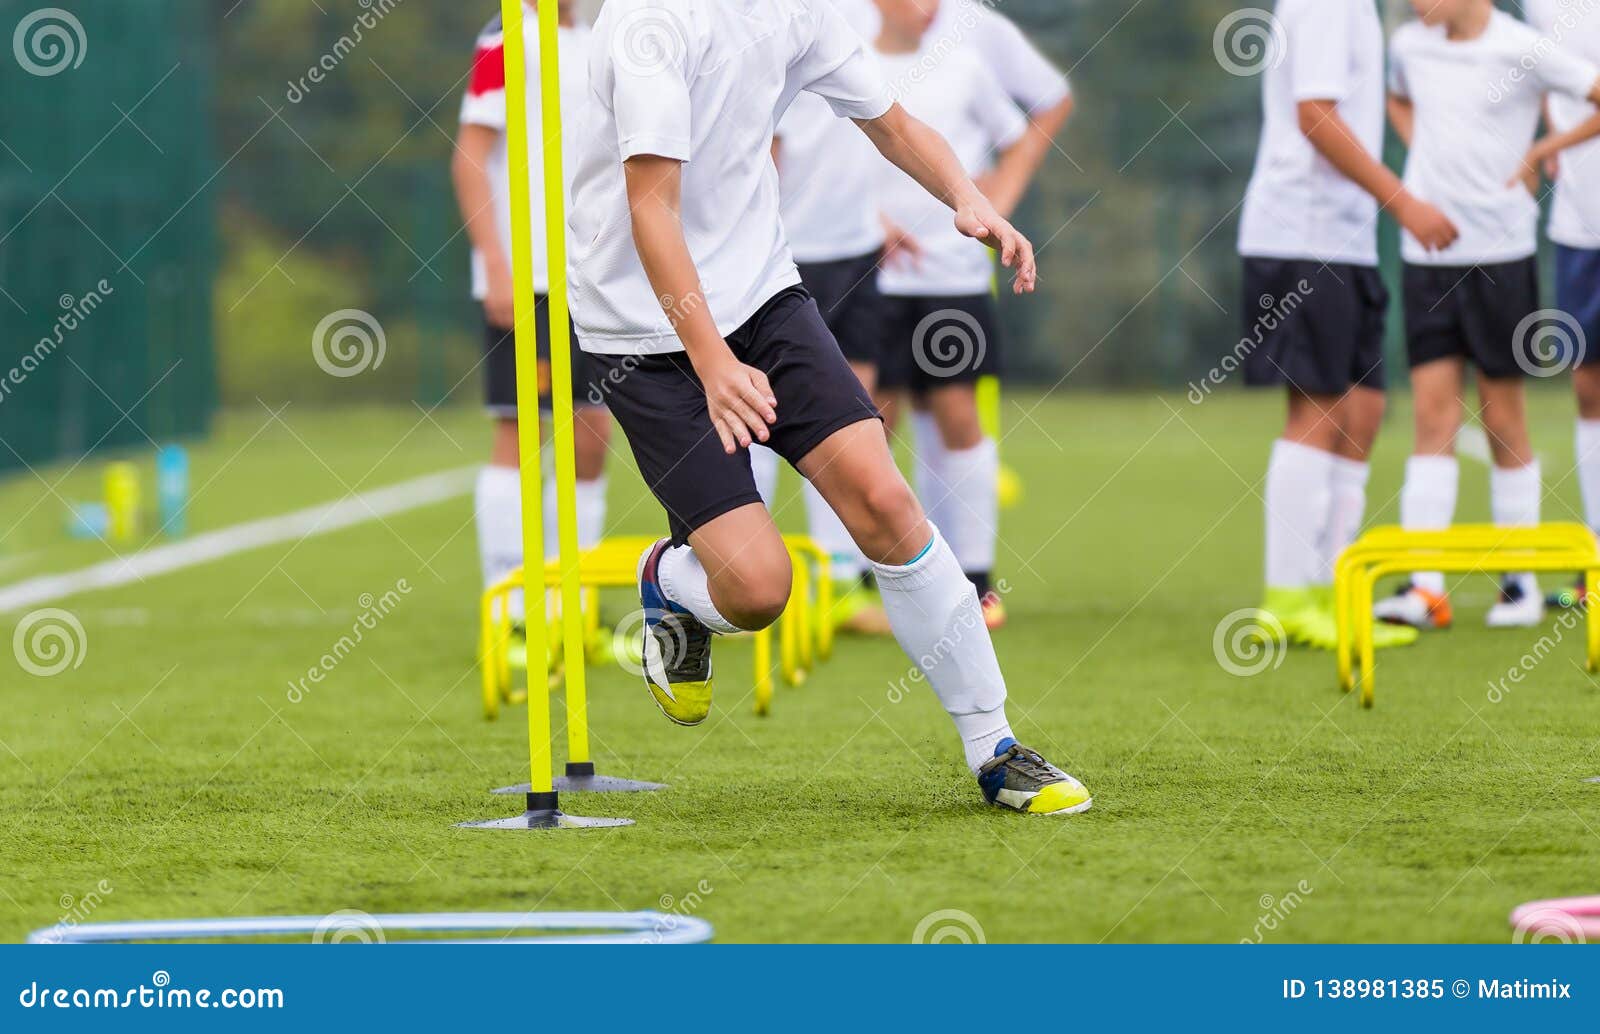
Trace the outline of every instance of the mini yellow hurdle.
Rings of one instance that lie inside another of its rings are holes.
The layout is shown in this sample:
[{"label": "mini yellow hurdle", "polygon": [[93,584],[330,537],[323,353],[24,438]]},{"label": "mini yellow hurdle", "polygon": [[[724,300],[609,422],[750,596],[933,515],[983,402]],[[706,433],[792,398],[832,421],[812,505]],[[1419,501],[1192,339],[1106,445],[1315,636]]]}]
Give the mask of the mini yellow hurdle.
[{"label": "mini yellow hurdle", "polygon": [[[804,682],[812,666],[832,656],[834,626],[831,616],[836,592],[829,555],[811,539],[803,536],[784,536],[795,573],[791,600],[777,626],[781,675],[793,687]],[[497,718],[502,704],[522,704],[527,695],[515,689],[509,651],[512,635],[509,600],[513,592],[524,588],[524,569],[518,568],[483,594],[480,613],[480,657],[483,711],[489,720]],[[580,554],[578,563],[586,644],[592,658],[601,635],[599,593],[600,589],[636,587],[638,557],[656,540],[644,537],[616,537]],[[755,713],[769,715],[774,691],[772,654],[773,629],[753,633]],[[560,613],[551,614],[552,689],[560,683]],[[545,580],[547,589],[560,586],[560,566],[554,559],[546,564]]]},{"label": "mini yellow hurdle", "polygon": [[[1345,550],[1338,559],[1335,572],[1335,612],[1338,632],[1337,659],[1340,686],[1346,693],[1356,688],[1358,664],[1362,707],[1374,706],[1374,653],[1372,615],[1376,582],[1386,576],[1424,571],[1501,573],[1520,571],[1547,572],[1582,571],[1591,589],[1600,586],[1600,549],[1591,530],[1577,523],[1551,523],[1529,528],[1506,528],[1489,525],[1462,525],[1439,531],[1408,531],[1392,526],[1373,529]],[[1589,672],[1600,670],[1600,610],[1590,607],[1587,614],[1587,663]]]}]

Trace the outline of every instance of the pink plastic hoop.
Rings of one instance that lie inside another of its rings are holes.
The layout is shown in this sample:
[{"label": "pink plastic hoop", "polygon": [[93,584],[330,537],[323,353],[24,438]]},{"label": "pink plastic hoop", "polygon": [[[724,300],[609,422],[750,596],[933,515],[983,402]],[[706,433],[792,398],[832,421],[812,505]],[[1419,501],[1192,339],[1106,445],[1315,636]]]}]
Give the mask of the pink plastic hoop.
[{"label": "pink plastic hoop", "polygon": [[1576,943],[1600,942],[1600,895],[1529,902],[1514,909],[1510,915],[1510,921],[1515,931],[1514,940],[1519,943],[1541,943],[1545,942]]}]

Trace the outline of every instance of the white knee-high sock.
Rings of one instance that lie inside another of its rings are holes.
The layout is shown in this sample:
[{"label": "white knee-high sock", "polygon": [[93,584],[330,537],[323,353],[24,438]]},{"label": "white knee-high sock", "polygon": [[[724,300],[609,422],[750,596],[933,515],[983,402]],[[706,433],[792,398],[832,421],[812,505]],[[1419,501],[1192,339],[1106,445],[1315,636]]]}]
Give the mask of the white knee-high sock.
[{"label": "white knee-high sock", "polygon": [[873,564],[887,616],[899,645],[918,667],[958,727],[969,769],[975,774],[983,763],[993,757],[995,745],[1012,734],[1005,713],[1006,687],[977,596],[945,540],[936,529],[927,548],[907,566]]},{"label": "white knee-high sock", "polygon": [[1333,461],[1329,519],[1324,538],[1325,545],[1322,568],[1318,580],[1319,584],[1331,584],[1338,557],[1358,536],[1364,519],[1367,501],[1367,488],[1370,476],[1370,465],[1366,462],[1336,456]]},{"label": "white knee-high sock", "polygon": [[936,420],[930,412],[913,410],[910,415],[913,457],[913,487],[926,512],[929,521],[940,527],[948,527],[947,510],[954,498],[947,481],[944,464],[945,450]]},{"label": "white knee-high sock", "polygon": [[[1401,499],[1401,525],[1408,530],[1443,530],[1453,523],[1459,487],[1459,465],[1455,456],[1429,456],[1415,455],[1408,459]],[[1412,583],[1435,594],[1443,594],[1445,587],[1445,577],[1439,572],[1422,572],[1413,575]]]},{"label": "white knee-high sock", "polygon": [[963,570],[969,574],[986,574],[994,568],[999,511],[998,500],[999,457],[996,442],[985,437],[977,446],[963,450],[946,449],[942,457],[950,498],[944,512],[947,524],[943,526],[953,551]]},{"label": "white knee-high sock", "polygon": [[732,634],[741,631],[718,612],[711,599],[706,571],[691,547],[684,545],[665,550],[659,565],[660,584],[667,599],[688,611],[714,632]]},{"label": "white knee-high sock", "polygon": [[[475,493],[475,518],[479,547],[481,567],[485,588],[497,583],[522,563],[522,509],[520,475],[516,467],[487,466],[479,473]],[[509,599],[512,620],[522,620],[524,611],[521,591],[512,594]]]},{"label": "white knee-high sock", "polygon": [[1281,438],[1273,445],[1265,485],[1265,582],[1268,590],[1295,590],[1309,587],[1319,582],[1332,490],[1333,454]]},{"label": "white knee-high sock", "polygon": [[865,558],[838,516],[820,493],[808,481],[802,486],[810,535],[817,544],[831,556],[831,573],[835,580],[846,585],[858,579],[865,569]]},{"label": "white knee-high sock", "polygon": [[576,482],[576,503],[578,534],[580,549],[588,550],[597,546],[603,538],[607,508],[607,479],[602,476],[592,480],[580,480]]},{"label": "white knee-high sock", "polygon": [[779,473],[779,455],[771,449],[761,444],[752,444],[749,449],[752,471],[757,489],[769,511],[773,507]]},{"label": "white knee-high sock", "polygon": [[1600,534],[1600,420],[1587,420],[1579,419],[1576,428],[1576,466],[1586,521],[1592,530]]},{"label": "white knee-high sock", "polygon": [[[1537,460],[1519,469],[1494,467],[1491,471],[1491,511],[1495,525],[1503,527],[1531,527],[1540,524],[1542,481],[1540,464]],[[1531,573],[1507,574],[1507,580],[1519,583],[1526,594],[1538,594],[1537,578]]]}]

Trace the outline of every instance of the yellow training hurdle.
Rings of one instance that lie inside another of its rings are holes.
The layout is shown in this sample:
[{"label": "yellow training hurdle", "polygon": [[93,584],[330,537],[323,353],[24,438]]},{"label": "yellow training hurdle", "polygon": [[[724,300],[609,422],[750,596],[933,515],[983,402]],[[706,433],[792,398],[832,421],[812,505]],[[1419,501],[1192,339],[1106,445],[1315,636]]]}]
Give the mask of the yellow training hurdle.
[{"label": "yellow training hurdle", "polygon": [[[1450,573],[1560,572],[1583,571],[1590,587],[1600,586],[1600,549],[1592,532],[1579,523],[1551,523],[1529,528],[1507,528],[1490,525],[1462,525],[1439,531],[1406,531],[1395,526],[1377,528],[1364,535],[1340,555],[1335,570],[1335,611],[1338,633],[1336,655],[1341,689],[1348,693],[1356,687],[1358,669],[1362,706],[1370,708],[1374,701],[1374,654],[1372,616],[1376,581],[1390,575],[1430,571]],[[1590,672],[1600,670],[1600,613],[1589,607],[1587,615],[1587,665]]]},{"label": "yellow training hurdle", "polygon": [[[790,604],[775,627],[779,653],[779,669],[786,684],[801,685],[815,664],[832,656],[834,626],[830,616],[836,594],[828,554],[806,536],[785,536],[795,576]],[[526,697],[515,689],[509,651],[512,635],[509,600],[512,593],[524,588],[524,571],[519,568],[484,593],[481,601],[479,649],[484,717],[495,720],[502,704],[520,704]],[[583,641],[592,656],[600,633],[599,590],[636,587],[638,557],[656,540],[645,537],[615,537],[579,555],[577,570],[582,592]],[[774,691],[772,648],[775,629],[769,628],[753,634],[755,713],[769,715]],[[559,685],[565,669],[561,662],[563,637],[554,631],[564,619],[559,612],[548,616],[553,630],[547,638],[551,657],[550,690]],[[562,574],[558,561],[546,563],[545,582],[547,589],[560,586]],[[569,725],[588,721],[586,713],[569,715]],[[587,728],[580,731],[580,741],[587,742]]]}]

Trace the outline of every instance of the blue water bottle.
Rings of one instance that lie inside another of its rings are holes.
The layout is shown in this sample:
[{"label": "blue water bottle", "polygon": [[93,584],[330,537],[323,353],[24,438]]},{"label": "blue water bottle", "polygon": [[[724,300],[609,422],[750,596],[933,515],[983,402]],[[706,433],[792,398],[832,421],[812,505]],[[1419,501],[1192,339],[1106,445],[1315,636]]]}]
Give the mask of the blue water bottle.
[{"label": "blue water bottle", "polygon": [[186,450],[182,446],[169,445],[159,449],[157,455],[157,485],[160,520],[163,533],[170,537],[179,537],[185,534],[187,508],[189,492],[189,462]]}]

